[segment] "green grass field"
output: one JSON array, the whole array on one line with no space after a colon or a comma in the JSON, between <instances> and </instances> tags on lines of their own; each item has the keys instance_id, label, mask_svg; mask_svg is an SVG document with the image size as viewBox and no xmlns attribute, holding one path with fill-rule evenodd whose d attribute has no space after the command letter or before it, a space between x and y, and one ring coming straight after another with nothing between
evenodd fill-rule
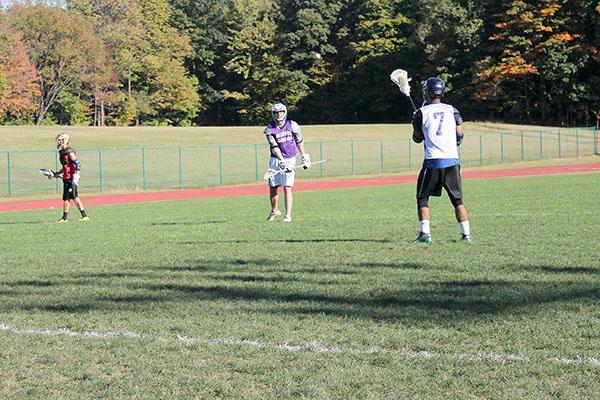
<instances>
[{"instance_id":1,"label":"green grass field","mask_svg":"<svg viewBox=\"0 0 600 400\"><path fill-rule=\"evenodd\" d=\"M77 149L88 148L140 147L145 146L200 146L218 144L264 144L263 126L253 127L195 127L185 128L163 127L101 127L55 126L0 126L0 151L11 150L46 150L54 148L54 138L58 133L65 132L72 136L72 143ZM357 140L396 140L410 137L412 130L410 123L402 124L329 125L302 125L303 132L307 141ZM512 132L539 133L540 130L547 133L555 133L559 130L572 133L575 129L480 122L466 122L464 128L467 135L494 134L501 132ZM410 122L409 115L406 122Z\"/></svg>"},{"instance_id":2,"label":"green grass field","mask_svg":"<svg viewBox=\"0 0 600 400\"><path fill-rule=\"evenodd\" d=\"M89 210L92 223L55 224L59 210L1 214L0 397L14 399L65 398L167 398L346 399L597 398L600 367L600 258L596 249L600 221L598 173L573 175L466 181L464 186L475 242L472 246L458 242L459 232L447 197L431 200L434 242L432 246L410 244L417 232L413 185L296 193L293 224L265 223L269 200L264 196L97 207Z\"/></svg>"}]
</instances>

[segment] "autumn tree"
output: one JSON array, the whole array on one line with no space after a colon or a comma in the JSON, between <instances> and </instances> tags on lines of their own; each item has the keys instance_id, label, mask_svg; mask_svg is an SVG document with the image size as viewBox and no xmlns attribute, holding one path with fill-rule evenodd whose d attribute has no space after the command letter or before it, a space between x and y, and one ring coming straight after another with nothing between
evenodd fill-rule
<instances>
[{"instance_id":1,"label":"autumn tree","mask_svg":"<svg viewBox=\"0 0 600 400\"><path fill-rule=\"evenodd\" d=\"M170 24L171 12L168 2L164 0L104 0L100 1L80 0L69 0L69 9L82 15L88 19L103 42L106 50L105 62L96 64L94 94L95 102L100 108L100 119L104 118L104 105L108 100L112 105L112 121L119 124L127 124L144 122L152 124L189 124L197 111L199 103L199 97L197 93L197 80L189 75L184 66L184 59L191 55L191 46L187 37L179 34Z\"/></svg>"},{"instance_id":2,"label":"autumn tree","mask_svg":"<svg viewBox=\"0 0 600 400\"><path fill-rule=\"evenodd\" d=\"M474 94L475 100L485 103L499 110L499 116L527 122L547 121L550 117L563 120L568 119L569 103L581 96L581 88L577 81L577 77L588 62L589 56L585 54L580 40L582 35L569 28L569 14L561 1L555 0L531 1L513 0L503 2L495 12L495 21L489 41L492 46L488 55L480 60L477 65L475 80L481 90Z\"/></svg>"},{"instance_id":3,"label":"autumn tree","mask_svg":"<svg viewBox=\"0 0 600 400\"><path fill-rule=\"evenodd\" d=\"M25 112L35 112L38 106L37 99L40 95L40 91L37 71L30 61L20 33L15 31L9 27L4 16L0 15L0 120L7 114L18 119Z\"/></svg>"},{"instance_id":4,"label":"autumn tree","mask_svg":"<svg viewBox=\"0 0 600 400\"><path fill-rule=\"evenodd\" d=\"M37 4L33 6L16 6L11 9L9 16L12 26L20 32L26 45L31 59L39 73L39 79L41 92L36 113L36 121L39 125L44 119L49 108L55 103L62 93L76 87L82 83L91 71L95 56L101 48L101 44L84 17L71 13L61 8L50 7L43 4Z\"/></svg>"}]
</instances>

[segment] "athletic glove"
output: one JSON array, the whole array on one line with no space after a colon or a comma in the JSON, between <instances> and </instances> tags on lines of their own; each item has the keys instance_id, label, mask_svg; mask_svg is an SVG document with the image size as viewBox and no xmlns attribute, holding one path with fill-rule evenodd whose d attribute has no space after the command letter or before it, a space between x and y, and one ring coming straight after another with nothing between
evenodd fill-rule
<instances>
[{"instance_id":1,"label":"athletic glove","mask_svg":"<svg viewBox=\"0 0 600 400\"><path fill-rule=\"evenodd\" d=\"M457 136L456 140L457 146L460 146L463 141L464 138L464 134L460 135L457 135Z\"/></svg>"},{"instance_id":2,"label":"athletic glove","mask_svg":"<svg viewBox=\"0 0 600 400\"><path fill-rule=\"evenodd\" d=\"M303 168L303 169L307 169L311 167L311 164L310 155L306 153L301 158L301 164Z\"/></svg>"},{"instance_id":3,"label":"athletic glove","mask_svg":"<svg viewBox=\"0 0 600 400\"><path fill-rule=\"evenodd\" d=\"M279 163L279 169L287 173L292 171L292 169L285 160L280 160Z\"/></svg>"},{"instance_id":4,"label":"athletic glove","mask_svg":"<svg viewBox=\"0 0 600 400\"><path fill-rule=\"evenodd\" d=\"M72 183L74 186L78 186L79 184L80 179L80 175L78 174L74 174L72 178Z\"/></svg>"}]
</instances>

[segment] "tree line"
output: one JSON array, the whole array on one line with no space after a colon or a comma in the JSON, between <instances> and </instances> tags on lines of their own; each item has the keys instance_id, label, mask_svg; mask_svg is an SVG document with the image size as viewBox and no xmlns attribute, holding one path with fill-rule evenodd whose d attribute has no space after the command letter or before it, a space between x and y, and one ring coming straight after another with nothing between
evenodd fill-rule
<instances>
[{"instance_id":1,"label":"tree line","mask_svg":"<svg viewBox=\"0 0 600 400\"><path fill-rule=\"evenodd\" d=\"M389 79L390 71L403 67L412 77L413 98L420 99L420 83L430 76L439 76L447 82L447 101L457 106L469 120L494 120L507 122L573 125L592 125L600 111L600 2L596 0L273 0L71 0L57 1L14 1L0 12L0 121L4 124L140 125L236 125L265 123L271 102L283 102L301 123L367 123L409 121L411 108Z\"/></svg>"}]
</instances>

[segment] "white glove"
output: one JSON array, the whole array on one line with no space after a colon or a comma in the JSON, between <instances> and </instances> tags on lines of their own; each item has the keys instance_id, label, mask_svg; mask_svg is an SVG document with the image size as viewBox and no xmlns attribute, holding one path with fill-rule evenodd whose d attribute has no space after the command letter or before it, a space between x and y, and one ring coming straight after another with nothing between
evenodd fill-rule
<instances>
[{"instance_id":1,"label":"white glove","mask_svg":"<svg viewBox=\"0 0 600 400\"><path fill-rule=\"evenodd\" d=\"M292 171L292 169L285 160L280 160L279 163L279 169L287 173Z\"/></svg>"},{"instance_id":2,"label":"white glove","mask_svg":"<svg viewBox=\"0 0 600 400\"><path fill-rule=\"evenodd\" d=\"M311 164L310 155L306 153L301 157L301 164L303 168L303 169L307 169L311 167Z\"/></svg>"},{"instance_id":3,"label":"white glove","mask_svg":"<svg viewBox=\"0 0 600 400\"><path fill-rule=\"evenodd\" d=\"M74 186L78 186L79 184L80 179L80 175L78 174L74 174L72 178L72 183Z\"/></svg>"}]
</instances>

